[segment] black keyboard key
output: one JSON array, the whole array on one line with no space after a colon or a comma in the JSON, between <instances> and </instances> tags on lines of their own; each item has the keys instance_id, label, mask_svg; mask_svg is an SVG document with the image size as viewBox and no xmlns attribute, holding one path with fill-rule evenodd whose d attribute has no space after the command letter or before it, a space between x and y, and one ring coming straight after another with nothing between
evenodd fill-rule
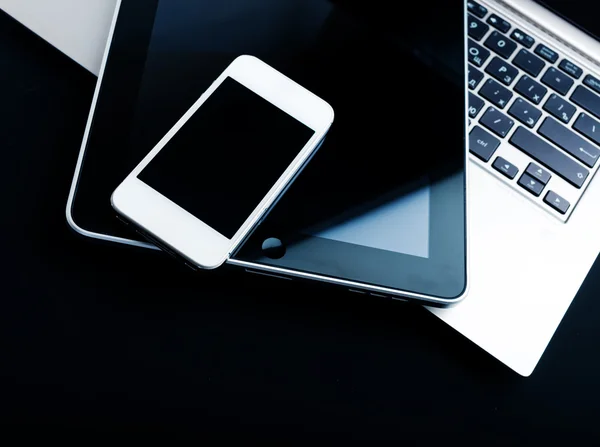
<instances>
[{"instance_id":1,"label":"black keyboard key","mask_svg":"<svg viewBox=\"0 0 600 447\"><path fill-rule=\"evenodd\" d=\"M558 53L553 50L542 44L540 44L535 48L535 53L545 59L551 63L555 63L558 59Z\"/></svg>"},{"instance_id":2,"label":"black keyboard key","mask_svg":"<svg viewBox=\"0 0 600 447\"><path fill-rule=\"evenodd\" d=\"M570 98L573 102L592 114L593 115L598 118L600 118L600 97L594 93L587 89L579 85L574 91Z\"/></svg>"},{"instance_id":3,"label":"black keyboard key","mask_svg":"<svg viewBox=\"0 0 600 447\"><path fill-rule=\"evenodd\" d=\"M546 111L564 123L568 124L576 112L576 107L569 103L565 100L553 93L543 107L545 111Z\"/></svg>"},{"instance_id":4,"label":"black keyboard key","mask_svg":"<svg viewBox=\"0 0 600 447\"><path fill-rule=\"evenodd\" d=\"M511 24L505 20L501 18L495 14L493 14L487 19L487 23L491 25L500 31L504 33L508 32L511 28Z\"/></svg>"},{"instance_id":5,"label":"black keyboard key","mask_svg":"<svg viewBox=\"0 0 600 447\"><path fill-rule=\"evenodd\" d=\"M469 151L485 162L488 162L500 144L499 140L477 125L472 130L469 137Z\"/></svg>"},{"instance_id":6,"label":"black keyboard key","mask_svg":"<svg viewBox=\"0 0 600 447\"><path fill-rule=\"evenodd\" d=\"M485 103L482 99L469 92L469 110L468 110L470 118L475 118L479 113L483 107Z\"/></svg>"},{"instance_id":7,"label":"black keyboard key","mask_svg":"<svg viewBox=\"0 0 600 447\"><path fill-rule=\"evenodd\" d=\"M493 104L500 109L504 109L512 97L513 93L492 79L488 79L478 93Z\"/></svg>"},{"instance_id":8,"label":"black keyboard key","mask_svg":"<svg viewBox=\"0 0 600 447\"><path fill-rule=\"evenodd\" d=\"M547 89L537 82L525 74L519 81L516 85L514 89L520 94L538 106L547 92Z\"/></svg>"},{"instance_id":9,"label":"black keyboard key","mask_svg":"<svg viewBox=\"0 0 600 447\"><path fill-rule=\"evenodd\" d=\"M484 45L505 59L509 58L517 48L517 44L509 39L504 35L496 31L494 31L485 41Z\"/></svg>"},{"instance_id":10,"label":"black keyboard key","mask_svg":"<svg viewBox=\"0 0 600 447\"><path fill-rule=\"evenodd\" d=\"M587 75L584 79L583 83L590 88L598 93L600 93L600 80L590 75Z\"/></svg>"},{"instance_id":11,"label":"black keyboard key","mask_svg":"<svg viewBox=\"0 0 600 447\"><path fill-rule=\"evenodd\" d=\"M524 49L521 49L513 61L513 64L518 67L522 69L530 75L536 78L546 65L544 61L530 52Z\"/></svg>"},{"instance_id":12,"label":"black keyboard key","mask_svg":"<svg viewBox=\"0 0 600 447\"><path fill-rule=\"evenodd\" d=\"M570 61L566 59L563 59L559 65L559 68L571 76L576 79L578 79L582 76L583 72L581 68Z\"/></svg>"},{"instance_id":13,"label":"black keyboard key","mask_svg":"<svg viewBox=\"0 0 600 447\"><path fill-rule=\"evenodd\" d=\"M472 15L468 15L468 20L467 24L468 28L468 36L479 42L489 30L490 27Z\"/></svg>"},{"instance_id":14,"label":"black keyboard key","mask_svg":"<svg viewBox=\"0 0 600 447\"><path fill-rule=\"evenodd\" d=\"M566 95L571 88L575 82L571 78L559 71L554 67L550 67L541 79L542 83L548 86L563 96Z\"/></svg>"},{"instance_id":15,"label":"black keyboard key","mask_svg":"<svg viewBox=\"0 0 600 447\"><path fill-rule=\"evenodd\" d=\"M486 67L485 71L493 77L505 85L509 86L515 79L519 73L517 69L508 63L497 57L494 57Z\"/></svg>"},{"instance_id":16,"label":"black keyboard key","mask_svg":"<svg viewBox=\"0 0 600 447\"><path fill-rule=\"evenodd\" d=\"M494 169L495 169L511 180L515 178L518 173L518 168L508 161L501 157L497 157L492 165Z\"/></svg>"},{"instance_id":17,"label":"black keyboard key","mask_svg":"<svg viewBox=\"0 0 600 447\"><path fill-rule=\"evenodd\" d=\"M552 118L546 118L537 132L549 140L592 169L594 167L600 155L600 150L566 127L557 122Z\"/></svg>"},{"instance_id":18,"label":"black keyboard key","mask_svg":"<svg viewBox=\"0 0 600 447\"><path fill-rule=\"evenodd\" d=\"M488 12L487 8L474 1L470 0L468 0L467 5L468 11L480 18L483 18Z\"/></svg>"},{"instance_id":19,"label":"black keyboard key","mask_svg":"<svg viewBox=\"0 0 600 447\"><path fill-rule=\"evenodd\" d=\"M480 120L480 123L500 137L506 137L508 133L514 125L514 121L496 109L490 106Z\"/></svg>"},{"instance_id":20,"label":"black keyboard key","mask_svg":"<svg viewBox=\"0 0 600 447\"><path fill-rule=\"evenodd\" d=\"M510 139L510 143L517 148L551 170L570 183L580 189L589 175L588 170L579 164L563 152L554 147L523 127L518 127Z\"/></svg>"},{"instance_id":21,"label":"black keyboard key","mask_svg":"<svg viewBox=\"0 0 600 447\"><path fill-rule=\"evenodd\" d=\"M525 33L519 29L515 29L511 35L511 38L516 41L520 43L527 48L531 48L535 42L534 38Z\"/></svg>"},{"instance_id":22,"label":"black keyboard key","mask_svg":"<svg viewBox=\"0 0 600 447\"><path fill-rule=\"evenodd\" d=\"M542 168L534 163L530 163L526 169L526 173L532 177L537 179L540 182L545 185L548 183L551 178L551 174L546 170Z\"/></svg>"},{"instance_id":23,"label":"black keyboard key","mask_svg":"<svg viewBox=\"0 0 600 447\"><path fill-rule=\"evenodd\" d=\"M542 114L542 112L526 101L521 98L517 98L511 107L508 112L511 116L517 119L524 124L530 128L534 127L540 118Z\"/></svg>"},{"instance_id":24,"label":"black keyboard key","mask_svg":"<svg viewBox=\"0 0 600 447\"><path fill-rule=\"evenodd\" d=\"M477 87L483 78L484 76L482 72L478 70L474 67L469 64L468 69L468 84L470 89L473 90Z\"/></svg>"},{"instance_id":25,"label":"black keyboard key","mask_svg":"<svg viewBox=\"0 0 600 447\"><path fill-rule=\"evenodd\" d=\"M600 122L583 113L581 113L576 121L573 126L574 129L591 140L598 145L600 145Z\"/></svg>"},{"instance_id":26,"label":"black keyboard key","mask_svg":"<svg viewBox=\"0 0 600 447\"><path fill-rule=\"evenodd\" d=\"M538 198L540 196L545 186L541 183L536 180L525 173L520 178L518 182L519 185Z\"/></svg>"},{"instance_id":27,"label":"black keyboard key","mask_svg":"<svg viewBox=\"0 0 600 447\"><path fill-rule=\"evenodd\" d=\"M559 213L565 215L571 205L568 201L552 191L548 191L548 192L544 198L544 202L553 208Z\"/></svg>"},{"instance_id":28,"label":"black keyboard key","mask_svg":"<svg viewBox=\"0 0 600 447\"><path fill-rule=\"evenodd\" d=\"M490 52L486 49L482 47L471 39L469 39L468 42L468 60L477 67L481 67L486 61L490 57Z\"/></svg>"}]
</instances>

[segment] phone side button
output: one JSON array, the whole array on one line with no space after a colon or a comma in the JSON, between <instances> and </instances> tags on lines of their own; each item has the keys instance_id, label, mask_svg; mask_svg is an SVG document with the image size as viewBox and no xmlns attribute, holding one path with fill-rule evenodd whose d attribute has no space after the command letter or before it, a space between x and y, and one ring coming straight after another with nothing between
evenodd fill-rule
<instances>
[{"instance_id":1,"label":"phone side button","mask_svg":"<svg viewBox=\"0 0 600 447\"><path fill-rule=\"evenodd\" d=\"M366 295L368 293L366 292L361 290L353 289L352 290L351 288L347 290L350 292L360 294Z\"/></svg>"},{"instance_id":2,"label":"phone side button","mask_svg":"<svg viewBox=\"0 0 600 447\"><path fill-rule=\"evenodd\" d=\"M368 293L372 296L380 298L384 298L388 299L391 298L390 296L382 294L372 292Z\"/></svg>"},{"instance_id":3,"label":"phone side button","mask_svg":"<svg viewBox=\"0 0 600 447\"><path fill-rule=\"evenodd\" d=\"M120 216L118 215L116 215L116 217L119 221L128 226L129 226L129 222Z\"/></svg>"},{"instance_id":4,"label":"phone side button","mask_svg":"<svg viewBox=\"0 0 600 447\"><path fill-rule=\"evenodd\" d=\"M382 298L390 299L395 301L402 302L409 302L406 299L398 297L391 295L387 295L375 293L372 293L371 291L370 295L375 297Z\"/></svg>"}]
</instances>

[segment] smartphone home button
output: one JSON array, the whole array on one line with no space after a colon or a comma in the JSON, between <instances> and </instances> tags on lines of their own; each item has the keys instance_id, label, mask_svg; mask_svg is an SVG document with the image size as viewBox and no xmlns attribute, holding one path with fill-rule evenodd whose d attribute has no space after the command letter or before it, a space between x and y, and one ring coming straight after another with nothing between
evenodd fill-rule
<instances>
[{"instance_id":1,"label":"smartphone home button","mask_svg":"<svg viewBox=\"0 0 600 447\"><path fill-rule=\"evenodd\" d=\"M283 257L286 253L286 249L282 241L276 238L268 238L263 242L262 247L262 251L264 255L272 259L279 259Z\"/></svg>"}]
</instances>

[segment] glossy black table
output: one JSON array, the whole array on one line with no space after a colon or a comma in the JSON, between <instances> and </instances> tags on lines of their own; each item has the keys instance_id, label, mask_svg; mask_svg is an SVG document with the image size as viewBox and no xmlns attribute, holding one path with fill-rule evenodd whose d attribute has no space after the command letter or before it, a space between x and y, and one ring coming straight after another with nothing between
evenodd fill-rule
<instances>
[{"instance_id":1,"label":"glossy black table","mask_svg":"<svg viewBox=\"0 0 600 447\"><path fill-rule=\"evenodd\" d=\"M0 416L5 434L13 431L23 438L88 433L171 440L181 438L335 440L377 439L446 442L462 440L485 446L519 440L541 444L599 439L600 379L600 262L594 267L533 376L524 380L423 309L394 302L369 300L344 293L230 272L193 273L162 254L91 241L76 235L66 224L64 209L96 78L0 12L0 121L2 214L0 236L2 255L0 306Z\"/></svg>"}]
</instances>

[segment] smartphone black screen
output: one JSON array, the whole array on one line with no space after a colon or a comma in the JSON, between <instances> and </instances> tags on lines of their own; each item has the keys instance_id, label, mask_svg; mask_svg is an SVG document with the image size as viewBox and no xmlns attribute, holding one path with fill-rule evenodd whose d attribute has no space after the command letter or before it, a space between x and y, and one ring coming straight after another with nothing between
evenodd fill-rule
<instances>
[{"instance_id":1,"label":"smartphone black screen","mask_svg":"<svg viewBox=\"0 0 600 447\"><path fill-rule=\"evenodd\" d=\"M139 179L226 237L231 239L241 226L314 134L314 131L229 76L183 126L139 175Z\"/></svg>"}]
</instances>

